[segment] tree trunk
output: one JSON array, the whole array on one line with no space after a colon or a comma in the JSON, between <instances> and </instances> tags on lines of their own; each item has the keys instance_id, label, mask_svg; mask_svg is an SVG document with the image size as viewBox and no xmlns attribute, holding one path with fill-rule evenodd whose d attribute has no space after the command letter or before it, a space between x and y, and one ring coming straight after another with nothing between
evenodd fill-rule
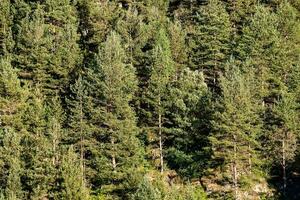
<instances>
[{"instance_id":1,"label":"tree trunk","mask_svg":"<svg viewBox=\"0 0 300 200\"><path fill-rule=\"evenodd\" d=\"M238 198L238 192L237 177L237 151L236 136L234 136L234 154L233 169L233 177L234 191L235 199L237 200Z\"/></svg>"},{"instance_id":2,"label":"tree trunk","mask_svg":"<svg viewBox=\"0 0 300 200\"><path fill-rule=\"evenodd\" d=\"M53 161L53 166L56 166L58 160L58 156L57 149L59 141L59 128L57 123L59 122L55 122L53 126L54 126L52 131L53 136L52 143L52 148L54 155L53 153L52 163Z\"/></svg>"},{"instance_id":3,"label":"tree trunk","mask_svg":"<svg viewBox=\"0 0 300 200\"><path fill-rule=\"evenodd\" d=\"M113 171L116 171L116 163L115 154L116 153L112 152L112 163ZM111 138L111 144L114 152L114 145L115 143L114 138Z\"/></svg>"},{"instance_id":4,"label":"tree trunk","mask_svg":"<svg viewBox=\"0 0 300 200\"><path fill-rule=\"evenodd\" d=\"M285 197L286 193L287 182L286 173L286 156L285 147L286 149L285 139L283 139L282 142L282 162L283 178L282 176L283 180L283 194Z\"/></svg>"},{"instance_id":5,"label":"tree trunk","mask_svg":"<svg viewBox=\"0 0 300 200\"><path fill-rule=\"evenodd\" d=\"M165 172L164 171L164 167L163 152L162 134L162 122L161 107L160 109L161 105L161 100L159 96L159 112L158 121L159 125L158 123L159 127L159 145L160 157L160 161L161 173Z\"/></svg>"},{"instance_id":6,"label":"tree trunk","mask_svg":"<svg viewBox=\"0 0 300 200\"><path fill-rule=\"evenodd\" d=\"M82 98L80 98L80 161L82 180L82 184L85 184L85 171L84 154L83 137L83 113L82 102Z\"/></svg>"},{"instance_id":7,"label":"tree trunk","mask_svg":"<svg viewBox=\"0 0 300 200\"><path fill-rule=\"evenodd\" d=\"M249 172L251 175L252 171L252 158L251 160L252 156L251 151L251 146L249 142L248 147L248 152L249 150L248 156L248 160L249 164L248 162L249 166Z\"/></svg>"}]
</instances>

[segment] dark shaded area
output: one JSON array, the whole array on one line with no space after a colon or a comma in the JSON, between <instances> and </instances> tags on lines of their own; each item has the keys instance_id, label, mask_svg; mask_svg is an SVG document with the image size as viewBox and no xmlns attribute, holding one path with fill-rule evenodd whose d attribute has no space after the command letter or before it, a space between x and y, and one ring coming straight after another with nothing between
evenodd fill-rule
<instances>
[{"instance_id":1,"label":"dark shaded area","mask_svg":"<svg viewBox=\"0 0 300 200\"><path fill-rule=\"evenodd\" d=\"M275 164L271 170L271 175L269 180L268 181L271 187L273 187L276 191L277 196L278 194L278 199L283 200L299 200L300 198L300 154L296 155L296 159L293 163L289 163L287 167L287 185L286 192L284 195L283 187L282 168L280 164Z\"/></svg>"}]
</instances>

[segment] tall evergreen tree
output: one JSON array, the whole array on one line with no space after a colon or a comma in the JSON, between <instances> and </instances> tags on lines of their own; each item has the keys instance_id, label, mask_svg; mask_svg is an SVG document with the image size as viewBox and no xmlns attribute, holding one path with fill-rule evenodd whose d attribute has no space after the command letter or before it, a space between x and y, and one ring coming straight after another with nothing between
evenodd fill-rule
<instances>
[{"instance_id":1,"label":"tall evergreen tree","mask_svg":"<svg viewBox=\"0 0 300 200\"><path fill-rule=\"evenodd\" d=\"M53 197L52 189L54 188L55 180L55 166L53 165L52 142L49 138L48 134L47 121L47 112L44 97L41 93L39 89L36 89L30 96L26 110L23 118L26 131L24 138L24 149L22 157L26 160L25 170L24 187L27 191L26 199L32 199L49 198Z\"/></svg>"},{"instance_id":2,"label":"tall evergreen tree","mask_svg":"<svg viewBox=\"0 0 300 200\"><path fill-rule=\"evenodd\" d=\"M1 179L5 179L5 183L2 183L1 187L5 192L5 198L9 200L16 200L23 199L23 194L21 180L23 163L21 159L21 155L22 149L20 142L21 142L21 134L16 132L11 128L5 128L0 131L3 133L2 144L0 148L1 156L1 167L4 172L4 178L2 175Z\"/></svg>"},{"instance_id":3,"label":"tall evergreen tree","mask_svg":"<svg viewBox=\"0 0 300 200\"><path fill-rule=\"evenodd\" d=\"M215 117L213 124L215 130L210 137L210 140L212 144L213 158L216 162L220 162L222 174L219 181L224 181L232 186L228 194L229 196L231 191L235 199L239 199L242 198L243 185L251 184L251 178L258 181L259 173L255 173L259 164L258 159L260 155L254 150L258 147L256 142L257 134L260 128L258 111L259 103L255 98L253 91L253 76L242 73L235 64L231 61L225 74L221 80L222 95L220 103L220 108L216 110ZM246 183L247 178L250 182Z\"/></svg>"},{"instance_id":4,"label":"tall evergreen tree","mask_svg":"<svg viewBox=\"0 0 300 200\"><path fill-rule=\"evenodd\" d=\"M89 191L84 182L80 181L84 178L83 175L82 171L81 162L74 150L72 145L67 152L66 155L63 156L62 161L61 171L63 180L63 191L62 198L68 200L86 200L90 199L89 195Z\"/></svg>"},{"instance_id":5,"label":"tall evergreen tree","mask_svg":"<svg viewBox=\"0 0 300 200\"><path fill-rule=\"evenodd\" d=\"M229 50L230 44L231 25L228 13L226 12L224 4L218 0L210 0L206 6L200 7L197 18L198 24L195 28L195 35L190 44L191 52L190 59L191 65L194 69L199 69L204 70L207 80L209 86L213 88L218 87L218 78L224 70L224 66L230 54Z\"/></svg>"},{"instance_id":6,"label":"tall evergreen tree","mask_svg":"<svg viewBox=\"0 0 300 200\"><path fill-rule=\"evenodd\" d=\"M65 137L66 130L62 127L65 120L65 114L63 109L61 105L61 102L58 96L54 96L56 97L51 98L45 108L46 112L46 131L44 136L49 146L45 145L48 149L44 149L49 152L47 160L51 160L49 168L49 175L52 176L50 184L51 187L49 193L54 198L59 198L60 187L59 183L60 177L59 171L56 169L59 169L62 158L61 159L62 149L62 141Z\"/></svg>"},{"instance_id":7,"label":"tall evergreen tree","mask_svg":"<svg viewBox=\"0 0 300 200\"><path fill-rule=\"evenodd\" d=\"M114 27L118 20L120 16L121 9L117 1L108 1L86 0L80 0L77 4L78 11L79 17L79 30L81 34L80 43L82 49L84 54L84 65L88 66L95 65L96 61L97 54L100 46L99 45L105 41L107 36Z\"/></svg>"},{"instance_id":8,"label":"tall evergreen tree","mask_svg":"<svg viewBox=\"0 0 300 200\"><path fill-rule=\"evenodd\" d=\"M7 52L8 54L12 49L13 44L11 28L12 24L12 18L13 18L11 10L11 4L9 0L5 0L1 2L0 9L0 56L7 56Z\"/></svg>"},{"instance_id":9,"label":"tall evergreen tree","mask_svg":"<svg viewBox=\"0 0 300 200\"><path fill-rule=\"evenodd\" d=\"M138 129L137 129L133 110L130 105L130 101L132 100L137 84L135 76L134 68L130 65L125 64L126 55L121 43L120 37L116 33L112 32L108 37L101 50L100 49L99 63L93 74L89 77L90 83L94 83L90 89L90 94L94 97L92 101L94 106L92 121L95 127L95 139L99 142L98 156L95 164L99 167L98 180L102 186L103 192L107 192L117 196L113 198L126 197L126 192L137 183L139 175L143 167L143 158L141 146L137 138ZM93 90L95 86L100 87L96 90Z\"/></svg>"},{"instance_id":10,"label":"tall evergreen tree","mask_svg":"<svg viewBox=\"0 0 300 200\"><path fill-rule=\"evenodd\" d=\"M164 127L164 119L166 110L165 109L168 102L166 100L166 95L169 83L174 79L175 72L175 68L173 64L169 41L165 31L162 27L157 33L155 44L154 48L152 52L152 62L148 89L147 87L146 98L149 110L145 110L148 112L148 122L147 127L152 133L154 137L152 139L154 143L154 153L153 157L155 161L159 157L159 167L161 172L163 173L164 169L163 141Z\"/></svg>"},{"instance_id":11,"label":"tall evergreen tree","mask_svg":"<svg viewBox=\"0 0 300 200\"><path fill-rule=\"evenodd\" d=\"M0 74L1 72L0 79L0 113L1 111L0 120L1 126L15 128L16 130L20 130L23 128L22 117L28 96L28 91L25 86L22 87L17 75L17 70L12 67L10 58L0 58Z\"/></svg>"},{"instance_id":12,"label":"tall evergreen tree","mask_svg":"<svg viewBox=\"0 0 300 200\"><path fill-rule=\"evenodd\" d=\"M79 152L80 156L80 161L82 184L86 184L86 177L85 179L86 173L86 157L88 146L94 143L90 141L92 137L90 128L89 123L89 119L86 112L88 104L87 105L88 97L87 90L85 82L80 75L78 79L71 87L71 94L67 101L69 113L68 124L69 128L66 137L63 139L68 143L74 145L75 152Z\"/></svg>"},{"instance_id":13,"label":"tall evergreen tree","mask_svg":"<svg viewBox=\"0 0 300 200\"><path fill-rule=\"evenodd\" d=\"M68 81L68 77L77 64L80 59L80 54L77 42L79 38L77 34L77 23L76 12L74 7L69 0L59 1L48 0L41 3L37 2L29 4L23 3L27 9L21 8L15 5L16 11L22 13L20 19L16 20L15 35L16 40L15 51L15 58L14 62L15 66L21 70L20 77L23 79L29 79L34 85L39 84L42 88L43 92L47 94L55 94L55 90L60 92L64 90Z\"/></svg>"},{"instance_id":14,"label":"tall evergreen tree","mask_svg":"<svg viewBox=\"0 0 300 200\"><path fill-rule=\"evenodd\" d=\"M175 21L175 22L170 24L169 29L170 46L173 60L176 66L175 66L178 76L182 70L183 71L187 64L188 60L188 52L186 48L186 31L182 26L179 21Z\"/></svg>"},{"instance_id":15,"label":"tall evergreen tree","mask_svg":"<svg viewBox=\"0 0 300 200\"><path fill-rule=\"evenodd\" d=\"M223 1L225 4L229 14L231 20L235 35L237 36L242 32L240 32L242 27L248 23L251 18L251 17L255 12L255 8L259 3L259 1L255 0L228 0L230 1L223 0Z\"/></svg>"},{"instance_id":16,"label":"tall evergreen tree","mask_svg":"<svg viewBox=\"0 0 300 200\"><path fill-rule=\"evenodd\" d=\"M299 135L299 127L297 123L299 116L297 112L298 105L296 103L294 95L290 93L283 92L281 99L276 102L275 105L270 108L270 114L269 118L266 122L267 129L269 133L268 136L269 141L267 147L269 154L272 158L273 162L281 166L282 184L282 193L286 198L287 184L287 172L289 164L295 157L297 148L297 142ZM280 157L277 156L280 155Z\"/></svg>"},{"instance_id":17,"label":"tall evergreen tree","mask_svg":"<svg viewBox=\"0 0 300 200\"><path fill-rule=\"evenodd\" d=\"M273 81L275 85L283 80L280 80L280 76L276 75L276 71L280 70L280 65L276 64L280 58L279 54L280 50L280 40L279 33L277 29L278 19L276 15L263 6L260 5L256 7L256 11L249 25L243 28L243 35L239 42L239 46L236 48L239 55L238 57L241 61L245 62L248 60L250 64L255 70L257 77L257 91L262 98L265 98L265 102L267 103L267 97L273 95L268 92L268 87L272 85Z\"/></svg>"},{"instance_id":18,"label":"tall evergreen tree","mask_svg":"<svg viewBox=\"0 0 300 200\"><path fill-rule=\"evenodd\" d=\"M21 157L22 148L20 142L23 135L23 131L24 129L22 121L22 117L24 113L24 107L26 107L27 92L26 88L21 87L19 79L17 77L17 71L11 66L9 58L4 58L4 57L0 59L0 73L1 71L0 80L0 115L1 137L1 166L2 170L1 175L1 189L5 191L5 195L6 199L21 199L23 195L22 186L21 187L22 166L23 168Z\"/></svg>"},{"instance_id":19,"label":"tall evergreen tree","mask_svg":"<svg viewBox=\"0 0 300 200\"><path fill-rule=\"evenodd\" d=\"M179 174L185 178L197 178L203 175L204 170L206 166L209 155L205 150L208 145L207 134L210 132L207 130L210 118L210 113L207 108L209 105L208 99L209 95L208 89L204 81L203 73L196 71L192 71L188 69L184 69L178 76L178 79L170 84L168 94L168 101L169 103L166 110L166 121L165 119L166 133L165 141L166 157L167 163L170 168L175 169Z\"/></svg>"}]
</instances>

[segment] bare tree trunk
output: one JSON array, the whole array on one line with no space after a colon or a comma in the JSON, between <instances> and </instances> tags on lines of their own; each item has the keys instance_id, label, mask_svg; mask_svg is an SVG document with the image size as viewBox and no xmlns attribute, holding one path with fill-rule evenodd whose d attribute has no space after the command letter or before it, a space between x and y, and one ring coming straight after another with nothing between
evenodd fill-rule
<instances>
[{"instance_id":1,"label":"bare tree trunk","mask_svg":"<svg viewBox=\"0 0 300 200\"><path fill-rule=\"evenodd\" d=\"M237 177L237 151L236 136L234 136L234 154L233 169L233 177L234 191L235 199L237 200L238 198L238 192Z\"/></svg>"},{"instance_id":2,"label":"bare tree trunk","mask_svg":"<svg viewBox=\"0 0 300 200\"><path fill-rule=\"evenodd\" d=\"M82 183L84 186L85 182L85 169L84 154L83 137L83 117L82 98L80 98L80 159L81 173Z\"/></svg>"},{"instance_id":3,"label":"bare tree trunk","mask_svg":"<svg viewBox=\"0 0 300 200\"><path fill-rule=\"evenodd\" d=\"M161 99L159 96L159 112L158 121L159 125L158 123L159 127L158 126L159 130L159 147L160 157L160 161L161 173L165 172L164 171L164 167L163 152L162 134L162 122L161 107L160 109L161 105Z\"/></svg>"},{"instance_id":4,"label":"bare tree trunk","mask_svg":"<svg viewBox=\"0 0 300 200\"><path fill-rule=\"evenodd\" d=\"M248 152L249 150L248 156L248 160L249 164L248 162L249 166L249 172L251 175L252 171L252 158L251 160L252 156L251 151L251 146L249 142L248 147Z\"/></svg>"},{"instance_id":5,"label":"bare tree trunk","mask_svg":"<svg viewBox=\"0 0 300 200\"><path fill-rule=\"evenodd\" d=\"M112 152L112 163L113 171L116 171L116 165L115 152ZM115 143L114 138L111 138L111 144L113 149L114 149L114 145Z\"/></svg>"},{"instance_id":6,"label":"bare tree trunk","mask_svg":"<svg viewBox=\"0 0 300 200\"><path fill-rule=\"evenodd\" d=\"M55 121L54 125L52 132L53 135L52 144L53 145L52 148L54 154L52 160L54 167L57 164L58 158L57 148L59 140L59 125L56 123L59 123Z\"/></svg>"},{"instance_id":7,"label":"bare tree trunk","mask_svg":"<svg viewBox=\"0 0 300 200\"><path fill-rule=\"evenodd\" d=\"M285 147L286 149L285 139L283 139L282 142L282 162L283 178L282 176L283 180L283 194L285 197L286 193L287 182L286 173L286 156Z\"/></svg>"},{"instance_id":8,"label":"bare tree trunk","mask_svg":"<svg viewBox=\"0 0 300 200\"><path fill-rule=\"evenodd\" d=\"M53 151L54 155L52 159L53 166L57 165L56 164L56 138L53 138L52 142L53 144Z\"/></svg>"}]
</instances>

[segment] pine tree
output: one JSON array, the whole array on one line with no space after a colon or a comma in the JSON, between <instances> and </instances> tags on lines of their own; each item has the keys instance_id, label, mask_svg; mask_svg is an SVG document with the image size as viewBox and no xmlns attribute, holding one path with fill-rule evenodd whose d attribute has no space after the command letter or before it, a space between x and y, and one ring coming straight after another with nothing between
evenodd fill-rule
<instances>
[{"instance_id":1,"label":"pine tree","mask_svg":"<svg viewBox=\"0 0 300 200\"><path fill-rule=\"evenodd\" d=\"M198 11L198 15L197 20L198 24L195 28L195 36L189 41L191 41L189 45L191 49L190 64L193 69L199 69L204 70L207 80L208 86L214 88L218 88L218 78L224 70L224 66L230 54L229 49L230 42L231 26L229 16L225 9L224 4L218 0L210 0L207 5L201 7Z\"/></svg>"},{"instance_id":2,"label":"pine tree","mask_svg":"<svg viewBox=\"0 0 300 200\"><path fill-rule=\"evenodd\" d=\"M276 59L276 65L280 66L276 72L276 76L281 77L282 82L284 82L289 89L295 91L297 87L297 83L298 79L297 76L299 65L299 52L300 48L299 43L300 40L299 35L299 21L298 17L299 13L290 3L284 1L279 5L277 13L278 17L278 28L281 37L280 42L280 50L278 54L278 59Z\"/></svg>"},{"instance_id":3,"label":"pine tree","mask_svg":"<svg viewBox=\"0 0 300 200\"><path fill-rule=\"evenodd\" d=\"M33 199L48 198L53 197L53 193L51 193L55 183L55 173L53 162L52 145L52 141L49 140L47 126L47 112L44 97L41 93L39 89L35 89L30 96L23 119L24 121L24 125L26 129L26 133L24 133L24 148L22 157L26 160L26 164L24 182L24 187L28 193L26 197L28 199Z\"/></svg>"},{"instance_id":4,"label":"pine tree","mask_svg":"<svg viewBox=\"0 0 300 200\"><path fill-rule=\"evenodd\" d=\"M78 79L72 87L71 85L71 90L72 94L70 96L67 100L68 107L69 111L68 125L69 127L67 136L63 139L68 143L74 145L74 150L80 154L80 164L82 175L81 173L82 180L82 184L86 184L86 177L85 179L86 173L86 158L85 154L87 153L87 147L94 142L88 141L92 138L91 134L88 117L86 113L87 107L88 96L85 82L80 75Z\"/></svg>"},{"instance_id":5,"label":"pine tree","mask_svg":"<svg viewBox=\"0 0 300 200\"><path fill-rule=\"evenodd\" d=\"M159 159L159 167L162 174L164 172L163 143L164 121L166 104L168 103L165 96L169 85L174 77L175 73L175 68L173 64L169 41L165 31L162 27L157 33L155 45L152 51L152 62L149 81L149 85L147 89L146 96L147 107L152 109L146 110L148 117L147 128L150 132L150 142L152 140L157 144L154 144L154 154L153 157L155 162L158 157ZM151 131L153 135L151 137ZM158 152L155 150L158 149Z\"/></svg>"},{"instance_id":6,"label":"pine tree","mask_svg":"<svg viewBox=\"0 0 300 200\"><path fill-rule=\"evenodd\" d=\"M233 25L235 35L237 36L242 32L240 32L242 27L248 23L252 16L255 12L255 8L258 4L259 1L255 0L230 0L228 1L224 1L230 17L230 19Z\"/></svg>"},{"instance_id":7,"label":"pine tree","mask_svg":"<svg viewBox=\"0 0 300 200\"><path fill-rule=\"evenodd\" d=\"M2 184L2 189L5 190L5 195L7 199L22 199L22 192L20 179L22 174L22 163L20 155L21 151L20 141L22 137L23 133L23 129L22 118L24 110L26 103L27 94L26 89L21 87L20 82L17 77L16 70L11 66L9 58L0 58L0 69L1 73L0 78L0 109L1 113L0 117L1 133L1 144L2 142L1 151L1 163L2 171L1 176Z\"/></svg>"},{"instance_id":8,"label":"pine tree","mask_svg":"<svg viewBox=\"0 0 300 200\"><path fill-rule=\"evenodd\" d=\"M249 66L253 67L257 76L257 91L261 97L261 98L265 98L265 102L268 103L267 97L273 95L268 93L268 88L274 81L274 85L281 81L279 76L275 73L280 69L280 65L275 64L281 59L279 55L280 49L280 35L277 29L278 18L275 14L271 12L266 8L261 5L256 7L256 12L253 17L250 24L243 28L243 33L242 37L239 42L239 46L237 48L238 55L238 59L244 62L249 62Z\"/></svg>"},{"instance_id":9,"label":"pine tree","mask_svg":"<svg viewBox=\"0 0 300 200\"><path fill-rule=\"evenodd\" d=\"M291 93L283 92L281 97L270 109L270 114L269 118L266 122L267 129L269 134L268 135L269 140L267 144L267 149L272 158L273 162L279 164L281 167L282 173L282 194L286 197L287 183L287 172L289 163L295 158L297 146L297 140L299 136L299 127L297 123L299 116L297 112L298 105L295 100L295 96ZM280 157L277 156L280 155Z\"/></svg>"},{"instance_id":10,"label":"pine tree","mask_svg":"<svg viewBox=\"0 0 300 200\"><path fill-rule=\"evenodd\" d=\"M81 165L82 165L80 160L74 150L72 145L64 156L63 155L62 161L61 170L63 181L63 191L62 198L68 200L86 200L90 199L89 195L89 191L84 182L82 182L82 179L84 179Z\"/></svg>"},{"instance_id":11,"label":"pine tree","mask_svg":"<svg viewBox=\"0 0 300 200\"><path fill-rule=\"evenodd\" d=\"M32 11L33 13L29 16L30 10L30 6L23 2L24 7L29 10L25 10L22 6L21 8L16 8L16 10L23 9L21 13L26 16L18 20L21 25L18 26L19 30L16 34L15 56L14 63L15 67L20 70L19 74L21 79L29 79L36 83L39 83L48 78L46 73L44 73L47 65L48 53L46 48L43 47L46 45L46 38L44 33L45 29L44 19L43 17L44 13L40 5L36 10Z\"/></svg>"},{"instance_id":12,"label":"pine tree","mask_svg":"<svg viewBox=\"0 0 300 200\"><path fill-rule=\"evenodd\" d=\"M4 0L1 2L0 9L0 56L7 56L7 54L11 51L13 44L11 28L12 24L12 17L11 8L11 4L9 0Z\"/></svg>"},{"instance_id":13,"label":"pine tree","mask_svg":"<svg viewBox=\"0 0 300 200\"><path fill-rule=\"evenodd\" d=\"M88 66L92 65L96 63L96 56L98 52L99 48L99 44L103 43L106 39L107 36L114 27L118 20L120 15L121 9L116 1L108 1L86 0L81 0L77 3L79 18L79 30L81 34L80 44L84 52L84 65Z\"/></svg>"},{"instance_id":14,"label":"pine tree","mask_svg":"<svg viewBox=\"0 0 300 200\"><path fill-rule=\"evenodd\" d=\"M117 21L115 29L124 41L124 46L126 53L128 56L128 62L135 66L139 66L142 61L143 63L143 58L140 57L145 55L142 51L143 46L148 40L148 38L151 33L150 29L144 21L148 16L138 11L145 9L141 4L137 4L132 2L128 2L127 9L122 10L120 17Z\"/></svg>"},{"instance_id":15,"label":"pine tree","mask_svg":"<svg viewBox=\"0 0 300 200\"><path fill-rule=\"evenodd\" d=\"M188 63L187 64L188 58L188 52L186 48L186 31L182 26L179 21L175 21L175 22L170 24L169 26L169 30L170 46L172 54L173 61L174 61L177 73L177 74L181 73L179 72L185 69L184 68Z\"/></svg>"},{"instance_id":16,"label":"pine tree","mask_svg":"<svg viewBox=\"0 0 300 200\"><path fill-rule=\"evenodd\" d=\"M253 77L249 74L243 74L234 63L232 60L228 65L228 69L225 74L221 79L222 96L220 102L220 108L216 109L215 117L213 124L215 130L210 137L213 153L213 159L221 164L221 175L220 179L226 183L231 185L231 191L235 199L240 199L241 197L242 185L249 184L251 185L251 182L246 183L248 178L255 180L260 174L254 173L259 165L258 158L260 155L254 150L259 147L256 141L258 131L260 130L259 117L259 101L256 100L253 91Z\"/></svg>"},{"instance_id":17,"label":"pine tree","mask_svg":"<svg viewBox=\"0 0 300 200\"><path fill-rule=\"evenodd\" d=\"M125 198L126 191L131 188L136 184L143 165L142 150L139 142L137 138L138 129L137 129L133 110L129 104L132 99L137 84L135 76L134 68L130 65L125 64L126 55L121 43L120 37L116 33L112 32L108 37L101 50L100 49L99 63L93 74L89 77L90 83L94 83L89 90L93 98L94 107L92 119L93 124L96 130L96 138L99 144L99 148L97 153L96 164L98 168L98 180L102 186L103 192L107 192ZM94 90L95 85L98 89ZM113 197L118 199L118 196ZM100 98L94 98L98 96Z\"/></svg>"},{"instance_id":18,"label":"pine tree","mask_svg":"<svg viewBox=\"0 0 300 200\"><path fill-rule=\"evenodd\" d=\"M0 133L4 133L1 142L2 144L0 148L1 156L1 167L3 171L1 179L5 179L5 183L1 184L1 189L4 189L5 193L5 199L12 200L18 200L23 198L23 194L21 182L22 171L23 163L21 159L21 155L22 149L20 142L21 142L21 134L16 132L11 128L3 128Z\"/></svg>"},{"instance_id":19,"label":"pine tree","mask_svg":"<svg viewBox=\"0 0 300 200\"><path fill-rule=\"evenodd\" d=\"M20 81L17 76L17 70L11 66L11 58L1 58L0 61L0 113L1 111L0 120L1 126L5 126L13 128L20 131L23 127L22 120L22 116L24 111L24 107L26 107L26 102L28 94L26 87L22 87Z\"/></svg>"},{"instance_id":20,"label":"pine tree","mask_svg":"<svg viewBox=\"0 0 300 200\"><path fill-rule=\"evenodd\" d=\"M170 168L175 169L179 174L185 178L197 178L202 175L209 155L204 150L208 144L207 135L209 132L206 128L208 127L210 116L207 108L209 105L207 97L209 97L209 93L206 85L204 81L203 73L196 71L192 71L188 69L184 69L178 75L178 79L172 83L168 92L169 95L168 100L169 104L166 110L166 121L165 125L167 134L165 139L166 159Z\"/></svg>"},{"instance_id":21,"label":"pine tree","mask_svg":"<svg viewBox=\"0 0 300 200\"><path fill-rule=\"evenodd\" d=\"M49 162L50 166L49 166L49 175L47 176L52 176L48 183L50 186L49 192L49 196L52 196L54 198L58 198L60 195L60 175L58 170L60 166L61 162L61 156L63 147L62 146L62 141L65 137L66 130L63 127L63 123L65 120L65 114L63 109L61 105L62 104L58 96L54 96L56 97L51 98L45 108L46 114L46 133L42 136L48 144L44 144L46 147L45 151L49 151L46 158Z\"/></svg>"},{"instance_id":22,"label":"pine tree","mask_svg":"<svg viewBox=\"0 0 300 200\"><path fill-rule=\"evenodd\" d=\"M80 60L79 48L77 42L79 38L77 34L77 21L75 9L69 0L59 1L48 0L39 4L38 2L29 4L23 3L28 9L25 13L23 18L21 17L17 20L16 33L15 58L14 63L17 68L21 70L20 75L21 79L29 79L33 85L39 84L42 88L43 92L47 94L55 94L56 91L63 92L68 82L69 75ZM15 5L16 11L21 13L24 12L22 7L18 9L18 5Z\"/></svg>"}]
</instances>

